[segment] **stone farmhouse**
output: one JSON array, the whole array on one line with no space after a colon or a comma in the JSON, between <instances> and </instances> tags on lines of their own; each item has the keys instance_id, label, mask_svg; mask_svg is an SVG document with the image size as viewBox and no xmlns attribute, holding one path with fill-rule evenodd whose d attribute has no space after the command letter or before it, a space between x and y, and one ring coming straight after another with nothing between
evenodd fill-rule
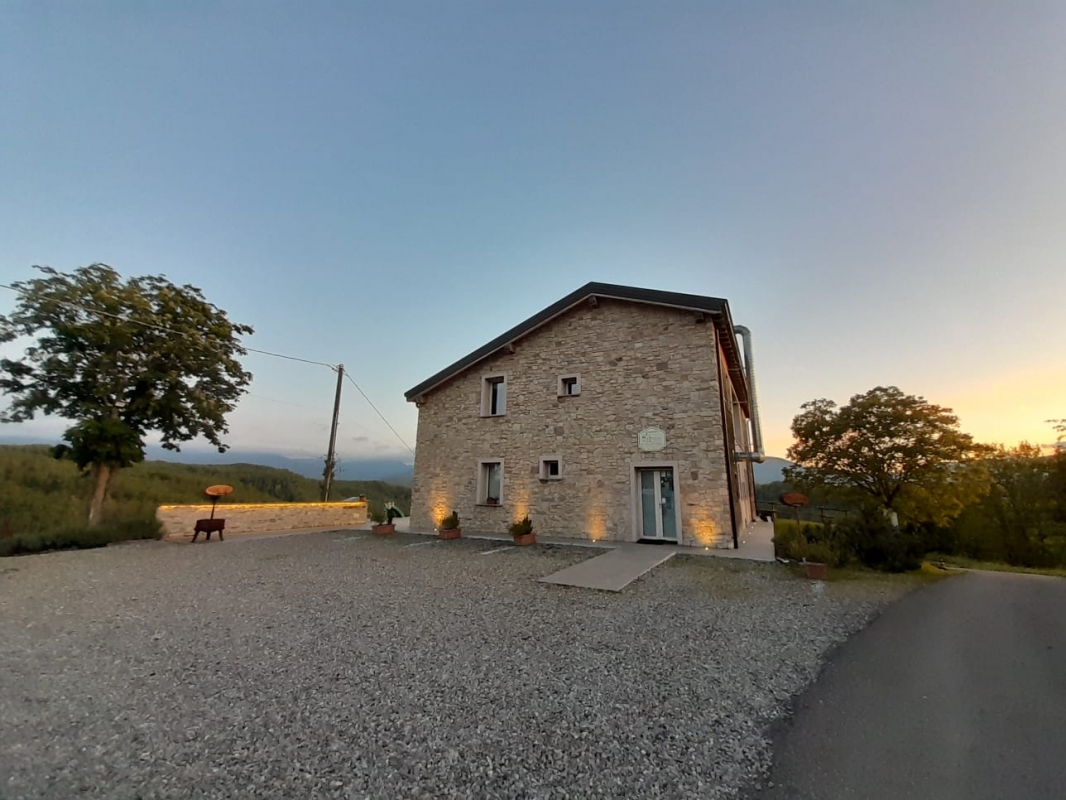
<instances>
[{"instance_id":1,"label":"stone farmhouse","mask_svg":"<svg viewBox=\"0 0 1066 800\"><path fill-rule=\"evenodd\" d=\"M431 531L454 509L468 532L505 533L509 524L528 515L539 535L599 540L668 542L686 546L736 548L756 518L752 462L762 460L749 331L733 324L727 300L593 282L582 287L409 390L405 395L419 410L411 521L412 530Z\"/></svg>"}]
</instances>

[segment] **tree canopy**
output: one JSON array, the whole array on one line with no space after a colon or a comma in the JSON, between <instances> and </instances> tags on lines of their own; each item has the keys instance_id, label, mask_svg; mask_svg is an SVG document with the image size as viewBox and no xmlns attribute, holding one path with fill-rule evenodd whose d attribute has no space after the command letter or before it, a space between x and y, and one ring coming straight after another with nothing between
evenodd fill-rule
<instances>
[{"instance_id":1,"label":"tree canopy","mask_svg":"<svg viewBox=\"0 0 1066 800\"><path fill-rule=\"evenodd\" d=\"M227 449L221 438L228 431L225 415L233 409L252 377L238 360L245 352L239 337L254 332L250 326L234 323L193 285L174 285L161 275L124 278L108 265L96 263L65 274L49 267L37 267L43 276L12 285L19 294L14 312L0 318L0 343L23 337L34 339L20 359L0 359L0 388L10 399L9 407L0 414L0 422L19 422L33 419L37 413L59 416L75 423L63 436L68 443L56 452L71 456L82 469L91 469L95 477L89 523L98 521L113 470L144 460L144 435L156 431L164 448L178 450L181 443L202 436L221 451Z\"/></svg>"},{"instance_id":2,"label":"tree canopy","mask_svg":"<svg viewBox=\"0 0 1066 800\"><path fill-rule=\"evenodd\" d=\"M1057 433L1057 441L1060 442L1066 441L1066 419L1055 419L1047 421Z\"/></svg>"},{"instance_id":3,"label":"tree canopy","mask_svg":"<svg viewBox=\"0 0 1066 800\"><path fill-rule=\"evenodd\" d=\"M903 393L898 387L878 387L853 397L844 407L824 398L805 403L791 425L796 441L787 453L795 465L785 470L786 479L801 486L825 488L857 498L913 521L943 523L956 516L967 503L982 495L987 487L987 473L977 458L987 451L959 429L957 417L949 409L927 402L924 398Z\"/></svg>"}]
</instances>

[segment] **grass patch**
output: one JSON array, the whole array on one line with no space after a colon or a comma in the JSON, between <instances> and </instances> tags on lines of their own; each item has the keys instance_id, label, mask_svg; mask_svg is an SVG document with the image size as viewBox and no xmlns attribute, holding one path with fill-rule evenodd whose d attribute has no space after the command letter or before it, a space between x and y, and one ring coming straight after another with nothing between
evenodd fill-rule
<instances>
[{"instance_id":1,"label":"grass patch","mask_svg":"<svg viewBox=\"0 0 1066 800\"><path fill-rule=\"evenodd\" d=\"M58 550L99 548L117 542L147 539L158 539L161 534L161 526L154 517L150 519L138 519L115 522L96 528L76 528L41 534L21 534L0 538L0 557L22 555Z\"/></svg>"},{"instance_id":2,"label":"grass patch","mask_svg":"<svg viewBox=\"0 0 1066 800\"><path fill-rule=\"evenodd\" d=\"M820 530L825 527L822 523L803 520L798 523L795 519L779 518L774 519L773 525L775 536L780 534L786 536L791 534L806 533L808 529L815 530Z\"/></svg>"},{"instance_id":3,"label":"grass patch","mask_svg":"<svg viewBox=\"0 0 1066 800\"><path fill-rule=\"evenodd\" d=\"M1058 577L1066 577L1066 568L1042 568L1015 566L1002 562L977 560L962 556L933 554L928 554L927 560L933 562L943 561L947 566L964 569L1030 574Z\"/></svg>"},{"instance_id":4,"label":"grass patch","mask_svg":"<svg viewBox=\"0 0 1066 800\"><path fill-rule=\"evenodd\" d=\"M884 572L857 565L851 565L844 567L831 567L827 570L826 583L880 583L902 585L922 585L935 582L962 573L957 569L942 569L927 561L922 563L920 569L904 572ZM804 565L794 562L787 565L787 570L794 576L806 579Z\"/></svg>"},{"instance_id":5,"label":"grass patch","mask_svg":"<svg viewBox=\"0 0 1066 800\"><path fill-rule=\"evenodd\" d=\"M879 571L859 566L851 566L839 568L830 568L827 573L827 582L870 581L877 581L889 583L912 584L924 584L938 581L959 573L958 570L942 569L927 561L923 563L919 569L906 572L892 573ZM804 568L798 564L791 568L798 575L804 575Z\"/></svg>"}]
</instances>

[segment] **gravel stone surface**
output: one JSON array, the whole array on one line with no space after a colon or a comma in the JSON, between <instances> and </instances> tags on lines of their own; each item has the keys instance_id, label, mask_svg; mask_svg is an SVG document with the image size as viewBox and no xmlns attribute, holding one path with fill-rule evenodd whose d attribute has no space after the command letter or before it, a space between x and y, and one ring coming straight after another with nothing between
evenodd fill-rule
<instances>
[{"instance_id":1,"label":"gravel stone surface","mask_svg":"<svg viewBox=\"0 0 1066 800\"><path fill-rule=\"evenodd\" d=\"M826 653L906 589L890 582L818 585L795 578L781 567L707 558L674 558L618 594L541 584L535 579L599 553L587 549L556 547L511 548L483 556L501 543L466 540L407 546L428 540L408 534L378 540L363 532L341 531L194 545L152 542L0 560L0 798L61 797L732 797L766 773L770 756L766 728L816 674Z\"/></svg>"}]
</instances>

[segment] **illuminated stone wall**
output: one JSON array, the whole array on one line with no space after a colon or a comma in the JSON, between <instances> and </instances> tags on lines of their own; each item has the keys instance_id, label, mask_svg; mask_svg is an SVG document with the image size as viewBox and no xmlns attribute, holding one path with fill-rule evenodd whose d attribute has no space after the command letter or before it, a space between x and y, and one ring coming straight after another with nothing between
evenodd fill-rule
<instances>
[{"instance_id":1,"label":"illuminated stone wall","mask_svg":"<svg viewBox=\"0 0 1066 800\"><path fill-rule=\"evenodd\" d=\"M308 503L274 503L244 504L219 502L214 517L226 519L224 536L311 529L348 528L359 527L367 523L367 506L365 502ZM211 517L211 503L199 505L168 505L157 508L157 518L162 522L165 539L192 539L196 519Z\"/></svg>"}]
</instances>

